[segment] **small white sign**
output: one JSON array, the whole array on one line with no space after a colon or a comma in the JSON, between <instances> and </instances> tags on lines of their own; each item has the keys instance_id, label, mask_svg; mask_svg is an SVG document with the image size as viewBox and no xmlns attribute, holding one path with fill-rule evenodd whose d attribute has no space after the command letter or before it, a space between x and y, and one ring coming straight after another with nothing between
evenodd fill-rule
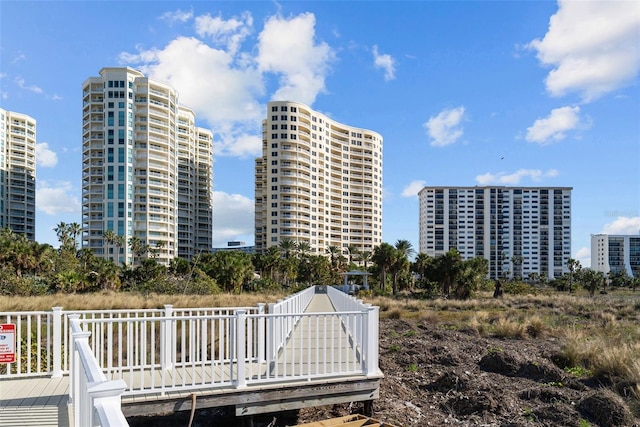
<instances>
[{"instance_id":1,"label":"small white sign","mask_svg":"<svg viewBox=\"0 0 640 427\"><path fill-rule=\"evenodd\" d=\"M15 324L0 324L0 363L14 363L16 356L16 333Z\"/></svg>"}]
</instances>

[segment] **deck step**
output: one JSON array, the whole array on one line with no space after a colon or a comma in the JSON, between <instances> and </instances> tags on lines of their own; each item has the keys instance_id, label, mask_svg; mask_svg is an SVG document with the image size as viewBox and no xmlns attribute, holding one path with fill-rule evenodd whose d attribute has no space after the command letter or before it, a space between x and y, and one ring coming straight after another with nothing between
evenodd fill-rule
<instances>
[{"instance_id":1,"label":"deck step","mask_svg":"<svg viewBox=\"0 0 640 427\"><path fill-rule=\"evenodd\" d=\"M0 427L49 427L68 426L69 424L67 407L59 408L55 406L40 406L36 407L4 408L0 409Z\"/></svg>"}]
</instances>

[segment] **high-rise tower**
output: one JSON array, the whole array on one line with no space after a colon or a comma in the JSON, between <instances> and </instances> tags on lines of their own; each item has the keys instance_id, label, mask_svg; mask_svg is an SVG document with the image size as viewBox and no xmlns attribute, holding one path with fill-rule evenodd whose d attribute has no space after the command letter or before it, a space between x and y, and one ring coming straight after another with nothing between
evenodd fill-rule
<instances>
[{"instance_id":1,"label":"high-rise tower","mask_svg":"<svg viewBox=\"0 0 640 427\"><path fill-rule=\"evenodd\" d=\"M0 109L0 228L9 228L15 233L23 234L31 241L35 241L36 175L36 120L25 114Z\"/></svg>"},{"instance_id":2,"label":"high-rise tower","mask_svg":"<svg viewBox=\"0 0 640 427\"><path fill-rule=\"evenodd\" d=\"M83 83L83 246L92 250L96 255L119 262L133 263L143 257L153 255L158 261L166 264L170 259L180 256L189 259L197 252L211 249L212 233L212 132L195 126L195 116L192 111L179 105L177 91L169 85L146 77L140 72L127 67L102 68L99 77L91 77ZM110 241L104 236L108 229L121 238L120 242ZM148 253L131 250L132 241L148 248Z\"/></svg>"},{"instance_id":3,"label":"high-rise tower","mask_svg":"<svg viewBox=\"0 0 640 427\"><path fill-rule=\"evenodd\" d=\"M551 279L568 271L567 263L571 253L571 187L510 187L496 186L492 187L425 187L419 193L419 251L430 256L440 256L455 247L464 259L483 257L489 261L489 277L494 278L518 276L526 279L532 274Z\"/></svg>"},{"instance_id":4,"label":"high-rise tower","mask_svg":"<svg viewBox=\"0 0 640 427\"><path fill-rule=\"evenodd\" d=\"M348 247L352 245L362 252L370 252L382 242L382 199L383 137L376 132L342 124L300 103L280 101L268 103L267 116L263 123L263 138L262 157L256 159L255 186L255 243L257 252L263 252L271 246L278 246L284 238L297 243L304 242L308 244L312 254L325 254L328 247L335 246L346 256Z\"/></svg>"}]
</instances>

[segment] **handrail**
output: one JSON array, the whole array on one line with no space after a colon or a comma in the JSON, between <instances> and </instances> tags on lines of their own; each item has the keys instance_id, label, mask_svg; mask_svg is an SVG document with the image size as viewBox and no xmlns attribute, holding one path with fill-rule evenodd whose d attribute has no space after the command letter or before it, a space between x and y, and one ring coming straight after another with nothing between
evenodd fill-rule
<instances>
[{"instance_id":1,"label":"handrail","mask_svg":"<svg viewBox=\"0 0 640 427\"><path fill-rule=\"evenodd\" d=\"M87 340L92 333L83 331L78 314L69 315L70 328L72 339L73 354L71 359L70 380L70 401L73 408L72 426L81 426L124 427L129 425L121 409L121 396L126 387L124 380L108 381L97 361Z\"/></svg>"}]
</instances>

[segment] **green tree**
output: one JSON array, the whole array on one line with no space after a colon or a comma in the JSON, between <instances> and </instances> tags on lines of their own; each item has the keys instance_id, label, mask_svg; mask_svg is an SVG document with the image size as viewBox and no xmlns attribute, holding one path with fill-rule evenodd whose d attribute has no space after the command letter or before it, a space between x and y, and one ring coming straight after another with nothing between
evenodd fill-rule
<instances>
[{"instance_id":1,"label":"green tree","mask_svg":"<svg viewBox=\"0 0 640 427\"><path fill-rule=\"evenodd\" d=\"M418 275L418 283L419 287L425 289L428 287L426 278L425 276L430 264L432 260L430 256L425 253L420 252L422 253L418 253L414 261L411 265L411 270Z\"/></svg>"},{"instance_id":2,"label":"green tree","mask_svg":"<svg viewBox=\"0 0 640 427\"><path fill-rule=\"evenodd\" d=\"M376 264L380 272L380 291L384 291L386 284L386 276L390 269L394 261L394 256L396 252L395 247L387 243L383 242L383 243L373 249L372 261Z\"/></svg>"},{"instance_id":3,"label":"green tree","mask_svg":"<svg viewBox=\"0 0 640 427\"><path fill-rule=\"evenodd\" d=\"M580 281L585 289L589 291L590 296L594 296L596 291L600 288L604 286L606 281L606 277L603 272L598 272L590 268L581 269L578 274L577 272L577 277Z\"/></svg>"},{"instance_id":4,"label":"green tree","mask_svg":"<svg viewBox=\"0 0 640 427\"><path fill-rule=\"evenodd\" d=\"M569 271L569 285L568 283L569 290L568 288L569 293L573 293L573 285L574 273L579 272L581 268L581 265L579 261L575 259L571 258L569 258L567 264Z\"/></svg>"},{"instance_id":5,"label":"green tree","mask_svg":"<svg viewBox=\"0 0 640 427\"><path fill-rule=\"evenodd\" d=\"M432 274L436 281L440 283L443 296L449 297L451 293L451 289L462 269L462 258L457 249L453 248L446 253L435 258L431 266Z\"/></svg>"},{"instance_id":6,"label":"green tree","mask_svg":"<svg viewBox=\"0 0 640 427\"><path fill-rule=\"evenodd\" d=\"M224 290L228 292L241 293L243 286L253 279L253 274L254 268L249 254L241 251L220 251L213 254L205 254L200 261L201 269L208 275L215 280L218 285Z\"/></svg>"}]
</instances>

